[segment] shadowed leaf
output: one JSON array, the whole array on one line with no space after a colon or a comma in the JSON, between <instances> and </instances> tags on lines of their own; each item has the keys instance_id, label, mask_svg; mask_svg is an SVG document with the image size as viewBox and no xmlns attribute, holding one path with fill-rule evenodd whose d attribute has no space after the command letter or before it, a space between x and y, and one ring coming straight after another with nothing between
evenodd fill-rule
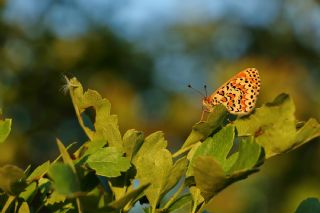
<instances>
[{"instance_id":1,"label":"shadowed leaf","mask_svg":"<svg viewBox=\"0 0 320 213\"><path fill-rule=\"evenodd\" d=\"M59 194L67 196L73 196L75 192L76 193L80 191L79 181L76 175L73 171L70 165L62 163L55 163L50 166L48 173L50 177L53 181L53 186L54 188Z\"/></svg>"},{"instance_id":2,"label":"shadowed leaf","mask_svg":"<svg viewBox=\"0 0 320 213\"><path fill-rule=\"evenodd\" d=\"M24 179L25 174L24 174L23 170L13 165L6 165L2 167L0 167L0 187L4 192L15 195L15 194L19 194L24 189L26 185Z\"/></svg>"},{"instance_id":3,"label":"shadowed leaf","mask_svg":"<svg viewBox=\"0 0 320 213\"><path fill-rule=\"evenodd\" d=\"M169 207L168 212L173 213L184 213L191 212L192 206L193 201L191 196L189 195L191 194L187 194L187 195L182 196L179 198Z\"/></svg>"},{"instance_id":4,"label":"shadowed leaf","mask_svg":"<svg viewBox=\"0 0 320 213\"><path fill-rule=\"evenodd\" d=\"M216 130L221 127L222 127L222 125L225 121L227 117L228 113L226 109L223 105L217 105L217 106L213 108L213 112L210 113L206 122L200 122L196 124L192 127L192 131L186 140L181 149L188 147L199 141L204 139L214 132Z\"/></svg>"},{"instance_id":5,"label":"shadowed leaf","mask_svg":"<svg viewBox=\"0 0 320 213\"><path fill-rule=\"evenodd\" d=\"M119 209L123 208L123 207L137 198L144 190L150 186L150 184L146 184L139 187L138 188L126 193L123 197L113 202L108 205L109 206L115 209Z\"/></svg>"},{"instance_id":6,"label":"shadowed leaf","mask_svg":"<svg viewBox=\"0 0 320 213\"><path fill-rule=\"evenodd\" d=\"M296 210L295 213L316 213L320 212L320 203L318 199L319 198L309 198L307 199L302 201Z\"/></svg>"}]
</instances>

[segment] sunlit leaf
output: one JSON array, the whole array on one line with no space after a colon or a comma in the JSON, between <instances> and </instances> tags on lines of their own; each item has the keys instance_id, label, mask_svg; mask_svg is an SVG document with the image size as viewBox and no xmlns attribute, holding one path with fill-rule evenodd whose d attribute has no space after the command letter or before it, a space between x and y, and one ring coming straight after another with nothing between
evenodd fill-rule
<instances>
[{"instance_id":1,"label":"sunlit leaf","mask_svg":"<svg viewBox=\"0 0 320 213\"><path fill-rule=\"evenodd\" d=\"M6 140L9 135L11 130L12 120L13 119L3 119L5 120L0 120L0 143L2 143ZM2 110L0 110L0 115L2 114Z\"/></svg>"},{"instance_id":2,"label":"sunlit leaf","mask_svg":"<svg viewBox=\"0 0 320 213\"><path fill-rule=\"evenodd\" d=\"M63 144L58 138L57 141L56 141L60 152L63 160L65 164L68 164L75 174L76 172L75 167L71 158L67 150Z\"/></svg>"},{"instance_id":3,"label":"sunlit leaf","mask_svg":"<svg viewBox=\"0 0 320 213\"><path fill-rule=\"evenodd\" d=\"M46 162L39 166L31 173L27 179L28 183L29 182L36 180L39 180L42 176L46 174L50 166L50 161L46 161Z\"/></svg>"},{"instance_id":4,"label":"sunlit leaf","mask_svg":"<svg viewBox=\"0 0 320 213\"><path fill-rule=\"evenodd\" d=\"M147 137L144 142L136 156L134 163L136 167L137 171L137 177L141 184L152 184L144 191L153 209L155 209L158 202L166 189L168 183L168 179L171 174L172 169L173 165L171 154L166 148L168 142L165 140L162 132L155 132Z\"/></svg>"},{"instance_id":5,"label":"sunlit leaf","mask_svg":"<svg viewBox=\"0 0 320 213\"><path fill-rule=\"evenodd\" d=\"M57 203L61 203L65 201L66 200L66 196L58 193L57 191L53 191L48 197L45 202L45 205L51 205Z\"/></svg>"},{"instance_id":6,"label":"sunlit leaf","mask_svg":"<svg viewBox=\"0 0 320 213\"><path fill-rule=\"evenodd\" d=\"M132 129L130 129L124 134L123 138L124 152L125 152L127 157L130 159L134 156L141 146L144 140L144 136L143 132Z\"/></svg>"},{"instance_id":7,"label":"sunlit leaf","mask_svg":"<svg viewBox=\"0 0 320 213\"><path fill-rule=\"evenodd\" d=\"M29 213L30 211L29 207L27 202L23 202L20 207L18 211L18 213Z\"/></svg>"},{"instance_id":8,"label":"sunlit leaf","mask_svg":"<svg viewBox=\"0 0 320 213\"><path fill-rule=\"evenodd\" d=\"M76 78L71 78L73 79L68 80L69 89L70 93L74 106L80 124L86 133L90 140L107 140L109 145L109 146L116 147L120 150L123 150L123 144L120 132L118 126L118 121L117 116L110 114L111 104L107 99L101 97L99 93L95 91L90 89L83 93L82 85L78 82ZM82 115L88 108L92 108L95 110L94 125L94 129L92 129L86 125L83 119Z\"/></svg>"},{"instance_id":9,"label":"sunlit leaf","mask_svg":"<svg viewBox=\"0 0 320 213\"><path fill-rule=\"evenodd\" d=\"M27 186L24 191L19 194L19 197L25 200L26 201L31 202L37 192L37 183L35 182L33 182Z\"/></svg>"},{"instance_id":10,"label":"sunlit leaf","mask_svg":"<svg viewBox=\"0 0 320 213\"><path fill-rule=\"evenodd\" d=\"M95 170L97 174L102 176L109 177L115 177L120 176L120 172L124 172L128 170L130 167L130 162L127 157L123 157L121 152L119 152L117 148L113 147L105 147L107 148L102 148L95 153L89 156L87 162L90 167Z\"/></svg>"},{"instance_id":11,"label":"sunlit leaf","mask_svg":"<svg viewBox=\"0 0 320 213\"><path fill-rule=\"evenodd\" d=\"M294 116L295 107L291 98L286 94L280 94L272 103L264 104L261 108L257 108L253 114L246 118L236 120L234 124L237 128L239 136L245 136L250 135L255 136L255 141L265 148L266 158L288 151L295 148L320 135L320 124L313 119L309 120L305 125L297 131L296 128L296 120Z\"/></svg>"}]
</instances>

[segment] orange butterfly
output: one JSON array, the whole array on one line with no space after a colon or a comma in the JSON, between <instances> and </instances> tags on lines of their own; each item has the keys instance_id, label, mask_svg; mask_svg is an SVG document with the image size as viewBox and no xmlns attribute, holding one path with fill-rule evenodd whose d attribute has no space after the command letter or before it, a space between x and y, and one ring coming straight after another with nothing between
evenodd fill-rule
<instances>
[{"instance_id":1,"label":"orange butterfly","mask_svg":"<svg viewBox=\"0 0 320 213\"><path fill-rule=\"evenodd\" d=\"M205 112L211 112L213 109L213 107L219 104L223 104L231 114L240 115L246 115L252 112L255 107L257 99L260 89L260 79L259 74L257 69L253 68L247 68L237 74L219 88L213 93L209 96L205 96L202 101L203 107L203 112L201 117L201 121Z\"/></svg>"}]
</instances>

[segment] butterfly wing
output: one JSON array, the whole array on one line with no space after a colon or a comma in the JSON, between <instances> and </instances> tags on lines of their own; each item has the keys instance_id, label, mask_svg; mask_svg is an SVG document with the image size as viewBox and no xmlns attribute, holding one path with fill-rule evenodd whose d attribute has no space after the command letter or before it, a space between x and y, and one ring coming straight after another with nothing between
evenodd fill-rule
<instances>
[{"instance_id":1,"label":"butterfly wing","mask_svg":"<svg viewBox=\"0 0 320 213\"><path fill-rule=\"evenodd\" d=\"M255 107L257 99L260 89L260 79L258 71L254 68L249 68L240 72L228 81L215 92L210 96L211 104L214 106L220 103L224 105L231 114L241 115L245 115L250 113Z\"/></svg>"}]
</instances>

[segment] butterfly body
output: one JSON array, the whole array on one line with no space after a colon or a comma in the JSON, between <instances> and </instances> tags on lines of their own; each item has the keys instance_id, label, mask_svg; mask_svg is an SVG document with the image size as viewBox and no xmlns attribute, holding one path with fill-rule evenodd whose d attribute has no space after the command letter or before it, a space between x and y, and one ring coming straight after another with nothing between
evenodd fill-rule
<instances>
[{"instance_id":1,"label":"butterfly body","mask_svg":"<svg viewBox=\"0 0 320 213\"><path fill-rule=\"evenodd\" d=\"M253 111L255 107L257 99L260 89L260 79L259 74L257 69L253 68L247 68L237 74L219 88L211 95L203 98L203 103L204 111L211 112L213 109L213 107L219 104L223 104L231 114L240 115L246 115Z\"/></svg>"}]
</instances>

